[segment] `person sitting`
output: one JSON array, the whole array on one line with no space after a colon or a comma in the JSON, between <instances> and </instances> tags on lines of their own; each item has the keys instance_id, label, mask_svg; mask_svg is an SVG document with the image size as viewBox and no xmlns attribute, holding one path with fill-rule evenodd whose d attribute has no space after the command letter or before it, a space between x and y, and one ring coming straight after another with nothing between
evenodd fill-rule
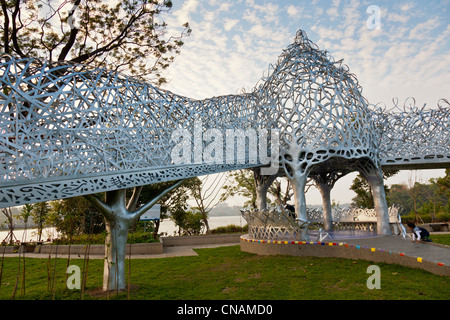
<instances>
[{"instance_id":1,"label":"person sitting","mask_svg":"<svg viewBox=\"0 0 450 320\"><path fill-rule=\"evenodd\" d=\"M410 223L407 224L412 233L413 237L413 242L418 242L422 240L422 241L429 242L433 242L431 241L433 240L429 239L430 235L428 231L425 229L424 228L415 226L415 224L410 222Z\"/></svg>"},{"instance_id":2,"label":"person sitting","mask_svg":"<svg viewBox=\"0 0 450 320\"><path fill-rule=\"evenodd\" d=\"M289 217L293 219L297 218L296 217L295 212L295 207L292 205L288 204L284 207L289 211Z\"/></svg>"}]
</instances>

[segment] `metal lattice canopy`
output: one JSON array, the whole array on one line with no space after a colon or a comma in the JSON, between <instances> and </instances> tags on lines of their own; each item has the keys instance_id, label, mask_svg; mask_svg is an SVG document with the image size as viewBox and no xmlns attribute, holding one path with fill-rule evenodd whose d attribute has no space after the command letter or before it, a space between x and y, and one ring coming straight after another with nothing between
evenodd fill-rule
<instances>
[{"instance_id":1,"label":"metal lattice canopy","mask_svg":"<svg viewBox=\"0 0 450 320\"><path fill-rule=\"evenodd\" d=\"M420 109L413 105L399 113L369 105L362 95L357 79L341 61L336 61L325 52L318 49L300 29L293 43L282 53L272 71L251 93L216 97L203 100L190 99L123 75L103 69L94 69L84 65L56 64L31 58L23 60L3 54L0 64L0 207L4 207L119 189L243 168L260 167L268 163L268 157L261 157L261 152L276 155L276 147L279 142L280 167L294 183L298 203L302 204L302 185L308 175L330 179L354 170L365 171L372 175L383 165L400 166L406 163L450 166L449 125L450 121L449 102L441 100L437 109L430 110ZM179 138L190 147L183 151L184 163L175 162L173 157L180 140L174 139L174 131L190 134ZM267 140L268 136L261 134L253 141L248 133L252 131L259 133L279 130L279 141ZM227 138L228 130L236 135L237 144L216 144L215 137ZM238 140L242 136L248 136L248 146L243 155L236 151L246 141ZM257 155L250 151L253 146L258 146Z\"/></svg>"},{"instance_id":2,"label":"metal lattice canopy","mask_svg":"<svg viewBox=\"0 0 450 320\"><path fill-rule=\"evenodd\" d=\"M336 61L325 52L321 51L308 39L303 31L299 31L293 44L288 47L280 57L278 63L269 77L257 90L262 105L269 106L275 111L273 120L281 130L282 165L289 177L309 173L315 164L321 163L333 157L341 159L347 159L370 158L374 163L378 163L377 137L375 128L367 102L361 94L361 89L356 78L341 61Z\"/></svg>"}]
</instances>

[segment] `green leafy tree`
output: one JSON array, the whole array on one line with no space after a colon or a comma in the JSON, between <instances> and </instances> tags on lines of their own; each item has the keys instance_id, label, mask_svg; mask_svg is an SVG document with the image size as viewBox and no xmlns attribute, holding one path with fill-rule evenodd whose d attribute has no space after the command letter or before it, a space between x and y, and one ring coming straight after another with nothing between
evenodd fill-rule
<instances>
[{"instance_id":1,"label":"green leafy tree","mask_svg":"<svg viewBox=\"0 0 450 320\"><path fill-rule=\"evenodd\" d=\"M409 213L412 209L412 204L411 199L408 193L408 186L404 184L395 184L391 186L388 196L388 200L390 204L395 204L399 206L400 206L400 213Z\"/></svg>"},{"instance_id":2,"label":"green leafy tree","mask_svg":"<svg viewBox=\"0 0 450 320\"><path fill-rule=\"evenodd\" d=\"M172 212L172 218L176 225L179 229L178 234L181 235L196 235L200 234L205 226L203 215L200 211L195 209L193 210L179 210Z\"/></svg>"},{"instance_id":3,"label":"green leafy tree","mask_svg":"<svg viewBox=\"0 0 450 320\"><path fill-rule=\"evenodd\" d=\"M41 202L33 204L33 207L31 211L31 217L33 222L36 226L37 230L37 241L40 242L42 237L42 233L45 226L48 222L49 205L47 202Z\"/></svg>"},{"instance_id":4,"label":"green leafy tree","mask_svg":"<svg viewBox=\"0 0 450 320\"><path fill-rule=\"evenodd\" d=\"M73 197L71 198L63 199L50 202L49 218L48 218L58 231L71 240L73 236L83 233L84 229L86 214L91 205L84 197Z\"/></svg>"},{"instance_id":5,"label":"green leafy tree","mask_svg":"<svg viewBox=\"0 0 450 320\"><path fill-rule=\"evenodd\" d=\"M176 222L182 221L183 214L188 208L187 202L196 185L202 182L196 177L187 179L177 188L173 190L161 198L158 202L161 206L161 221L170 217ZM160 183L154 184L141 187L140 195L136 204L137 208L138 207L148 202L161 192L169 187L174 182L162 182ZM160 220L154 222L154 235L156 238L159 228Z\"/></svg>"},{"instance_id":6,"label":"green leafy tree","mask_svg":"<svg viewBox=\"0 0 450 320\"><path fill-rule=\"evenodd\" d=\"M436 178L436 184L438 189L437 192L446 199L447 199L446 208L447 213L450 213L450 201L447 200L450 199L450 169L446 169L445 172L445 176L440 178Z\"/></svg>"},{"instance_id":7,"label":"green leafy tree","mask_svg":"<svg viewBox=\"0 0 450 320\"><path fill-rule=\"evenodd\" d=\"M169 34L167 25L162 18L171 11L172 1L144 0L103 1L97 0L52 1L23 0L0 0L1 9L0 14L2 52L23 57L37 57L51 61L67 61L86 64L96 67L105 67L141 78L159 84L167 82L161 72L167 68L179 52L183 43L182 39L192 31L186 22L176 34Z\"/></svg>"},{"instance_id":8,"label":"green leafy tree","mask_svg":"<svg viewBox=\"0 0 450 320\"><path fill-rule=\"evenodd\" d=\"M31 216L32 211L33 207L33 205L31 204L25 204L22 208L20 214L20 215L23 220L25 224L25 228L27 227L28 221Z\"/></svg>"},{"instance_id":9,"label":"green leafy tree","mask_svg":"<svg viewBox=\"0 0 450 320\"><path fill-rule=\"evenodd\" d=\"M402 215L410 215L410 219L421 223L424 219L432 221L439 220L448 220L448 215L450 212L449 198L450 194L446 188L446 184L448 185L449 171L447 169L445 177L431 179L426 183L414 182L412 185L412 178L410 182L410 186L406 185L401 185L395 184L391 186L388 196L390 203L400 205Z\"/></svg>"},{"instance_id":10,"label":"green leafy tree","mask_svg":"<svg viewBox=\"0 0 450 320\"><path fill-rule=\"evenodd\" d=\"M356 197L353 198L351 204L353 207L364 208L374 208L374 204L370 186L365 178L360 174L358 174L353 181L350 189L356 193Z\"/></svg>"},{"instance_id":11,"label":"green leafy tree","mask_svg":"<svg viewBox=\"0 0 450 320\"><path fill-rule=\"evenodd\" d=\"M255 209L257 208L256 201L257 196L255 180L253 172L250 170L241 169L241 170L232 171L228 173L231 183L223 186L224 192L220 197L220 201L224 201L231 197L236 196L241 196L248 199L244 204L244 207Z\"/></svg>"},{"instance_id":12,"label":"green leafy tree","mask_svg":"<svg viewBox=\"0 0 450 320\"><path fill-rule=\"evenodd\" d=\"M366 179L360 174L358 174L353 181L350 189L354 191L357 195L352 200L351 206L356 207L368 208L370 209L374 208L374 202L371 188ZM383 173L383 178L386 179L398 173L398 170L393 171L385 170ZM385 185L385 190L388 200L389 198L389 188Z\"/></svg>"}]
</instances>

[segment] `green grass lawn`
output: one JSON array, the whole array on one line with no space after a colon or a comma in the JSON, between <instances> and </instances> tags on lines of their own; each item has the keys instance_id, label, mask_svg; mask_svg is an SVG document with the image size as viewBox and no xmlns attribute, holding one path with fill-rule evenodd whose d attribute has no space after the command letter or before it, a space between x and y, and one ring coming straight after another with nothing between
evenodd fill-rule
<instances>
[{"instance_id":1,"label":"green grass lawn","mask_svg":"<svg viewBox=\"0 0 450 320\"><path fill-rule=\"evenodd\" d=\"M430 237L434 243L444 244L445 245L450 246L450 234L440 234L432 233Z\"/></svg>"},{"instance_id":2,"label":"green grass lawn","mask_svg":"<svg viewBox=\"0 0 450 320\"><path fill-rule=\"evenodd\" d=\"M197 249L198 256L149 259L133 259L130 264L131 284L129 299L189 300L243 299L247 300L332 299L356 299L369 300L398 299L402 300L423 299L450 299L450 277L439 276L422 270L381 263L372 263L368 261L332 258L277 256L262 256L241 252L239 246L232 246L209 249ZM18 258L4 258L0 291L0 299L11 299L17 281L15 299L53 299L53 294L49 290L48 259L26 259L25 293L21 292L22 276ZM55 259L51 259L50 279L55 278L55 299L81 299L81 290L68 290L65 285L66 259L56 259L56 271L53 275ZM89 260L87 287L83 295L83 299L107 299L106 295L99 290L102 284L103 260ZM379 266L381 271L381 289L367 289L366 282L368 278L367 267L372 264ZM111 299L127 299L127 292L107 297ZM70 264L77 264L83 270L83 260L71 260Z\"/></svg>"}]
</instances>

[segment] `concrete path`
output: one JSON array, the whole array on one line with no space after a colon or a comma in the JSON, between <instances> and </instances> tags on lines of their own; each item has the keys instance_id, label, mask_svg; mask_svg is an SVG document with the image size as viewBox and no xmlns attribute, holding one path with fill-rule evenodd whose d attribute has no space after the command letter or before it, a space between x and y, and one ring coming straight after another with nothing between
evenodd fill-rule
<instances>
[{"instance_id":1,"label":"concrete path","mask_svg":"<svg viewBox=\"0 0 450 320\"><path fill-rule=\"evenodd\" d=\"M164 247L164 252L160 254L141 254L131 255L131 259L139 259L160 258L164 258L184 256L198 256L194 249L208 248L212 248L226 246L232 246L239 245L239 243L226 243L224 244L210 244L202 245L176 246ZM55 255L55 253L48 254L46 253L25 253L25 257L30 258L44 258L48 260L49 254L52 259L56 257L68 259L68 254L61 254ZM104 255L93 255L89 255L89 259L105 259ZM84 259L84 255L71 254L71 259ZM19 257L19 254L15 253L10 254L4 254L5 257ZM128 260L129 255L125 256Z\"/></svg>"},{"instance_id":2,"label":"concrete path","mask_svg":"<svg viewBox=\"0 0 450 320\"><path fill-rule=\"evenodd\" d=\"M369 248L383 249L385 251L391 251L397 253L403 253L407 256L416 257L414 258L420 257L431 262L442 263L448 266L450 265L450 246L448 246L426 242L417 243L413 242L409 239L404 239L397 236L378 236L380 237L366 238L344 240L346 243L356 245L365 246ZM433 238L431 234L431 239Z\"/></svg>"}]
</instances>

